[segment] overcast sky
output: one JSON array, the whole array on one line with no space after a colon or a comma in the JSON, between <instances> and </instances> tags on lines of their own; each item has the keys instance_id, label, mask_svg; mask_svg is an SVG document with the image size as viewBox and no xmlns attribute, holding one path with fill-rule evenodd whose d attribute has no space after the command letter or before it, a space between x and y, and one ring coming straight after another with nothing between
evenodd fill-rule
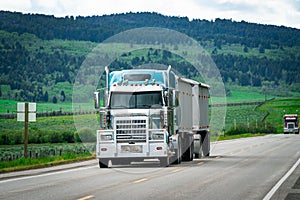
<instances>
[{"instance_id":1,"label":"overcast sky","mask_svg":"<svg viewBox=\"0 0 300 200\"><path fill-rule=\"evenodd\" d=\"M300 29L300 0L0 0L0 10L15 11L26 13L37 13L51 15L58 17L71 16L87 16L132 12L144 12L142 11L156 12L170 16L179 16L183 17L187 16L190 20L195 19L202 19L213 20L216 18L221 18L232 19L235 21L245 20L244 21L264 24L283 25Z\"/></svg>"}]
</instances>

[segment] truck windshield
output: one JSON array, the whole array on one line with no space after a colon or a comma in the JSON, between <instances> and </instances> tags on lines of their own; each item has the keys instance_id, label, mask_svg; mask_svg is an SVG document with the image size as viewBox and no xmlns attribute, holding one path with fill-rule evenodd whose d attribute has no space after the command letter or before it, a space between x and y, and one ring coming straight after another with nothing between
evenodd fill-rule
<instances>
[{"instance_id":1,"label":"truck windshield","mask_svg":"<svg viewBox=\"0 0 300 200\"><path fill-rule=\"evenodd\" d=\"M162 107L163 103L162 98L162 93L159 91L154 91L149 92L137 92L133 93L117 92L113 92L111 93L110 104L110 108L114 109L115 108L125 108L130 109L141 108L139 109L147 108Z\"/></svg>"}]
</instances>

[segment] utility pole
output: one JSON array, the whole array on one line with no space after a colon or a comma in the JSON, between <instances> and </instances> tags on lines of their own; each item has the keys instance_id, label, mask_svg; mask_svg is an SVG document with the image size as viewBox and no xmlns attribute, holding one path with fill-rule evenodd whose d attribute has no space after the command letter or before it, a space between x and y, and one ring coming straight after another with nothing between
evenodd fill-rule
<instances>
[{"instance_id":1,"label":"utility pole","mask_svg":"<svg viewBox=\"0 0 300 200\"><path fill-rule=\"evenodd\" d=\"M18 103L17 106L17 121L24 122L24 157L27 158L28 158L28 128L29 122L35 122L36 120L36 103L30 103L27 102L23 103Z\"/></svg>"}]
</instances>

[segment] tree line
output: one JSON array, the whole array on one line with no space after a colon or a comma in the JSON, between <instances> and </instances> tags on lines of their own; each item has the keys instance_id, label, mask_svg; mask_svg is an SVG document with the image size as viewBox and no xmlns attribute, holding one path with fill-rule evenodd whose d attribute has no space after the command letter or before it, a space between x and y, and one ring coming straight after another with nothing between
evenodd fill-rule
<instances>
[{"instance_id":1,"label":"tree line","mask_svg":"<svg viewBox=\"0 0 300 200\"><path fill-rule=\"evenodd\" d=\"M237 22L220 18L213 21L195 19L190 21L185 17L170 17L155 13L132 13L85 17L68 16L64 18L37 14L25 14L0 11L0 99L3 94L1 85L9 85L13 92L9 98L17 100L40 101L49 101L56 102L62 99L66 99L65 91L61 91L54 96L50 97L47 88L58 83L66 82L73 85L78 70L88 53L79 48L77 55L56 46L49 47L44 41L52 41L58 43L68 40L79 41L100 42L115 34L128 29L150 26L168 28L182 32L196 39L200 44L209 49L211 44L213 50L209 52L219 69L225 83L247 86L261 87L271 82L273 85L291 89L296 92L300 92L299 82L300 78L300 56L299 52L300 44L300 30L292 28L257 24L245 22ZM160 51L151 49L144 56L123 55L130 58L130 61L118 60L112 64L112 69L127 69L131 67L149 62L156 62L176 66L178 59L173 57L169 51ZM181 73L189 77L199 76L187 62L180 62L181 68ZM221 52L223 47L237 44L243 47L240 55ZM277 49L281 53L281 57L273 57L267 56L267 50ZM259 57L251 55L252 49L258 49ZM178 48L175 41L170 38L170 44L174 43L174 49ZM134 39L142 41L142 35Z\"/></svg>"},{"instance_id":2,"label":"tree line","mask_svg":"<svg viewBox=\"0 0 300 200\"><path fill-rule=\"evenodd\" d=\"M257 24L243 21L237 22L227 19L206 20L194 19L190 21L187 17L175 17L165 16L157 13L145 12L136 13L116 14L100 16L91 16L87 17L77 16L67 16L63 18L58 18L49 15L35 14L25 14L14 12L0 11L0 30L4 30L10 32L16 32L20 34L25 33L31 33L42 39L48 40L53 39L80 40L100 42L115 34L129 29L143 27L159 27L172 29L182 32L199 41L215 40L224 43L239 43L251 47L257 47L261 45L267 49L272 44L280 46L292 46L300 44L300 31L297 29L280 26Z\"/></svg>"}]
</instances>

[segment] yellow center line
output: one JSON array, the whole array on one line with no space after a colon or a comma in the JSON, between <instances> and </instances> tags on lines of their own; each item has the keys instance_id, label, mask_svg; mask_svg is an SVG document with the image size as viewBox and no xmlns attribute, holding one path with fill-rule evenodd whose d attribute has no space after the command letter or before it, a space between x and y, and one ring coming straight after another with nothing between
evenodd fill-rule
<instances>
[{"instance_id":1,"label":"yellow center line","mask_svg":"<svg viewBox=\"0 0 300 200\"><path fill-rule=\"evenodd\" d=\"M96 197L92 195L88 195L90 196L86 196L78 199L79 200L86 200Z\"/></svg>"},{"instance_id":2,"label":"yellow center line","mask_svg":"<svg viewBox=\"0 0 300 200\"><path fill-rule=\"evenodd\" d=\"M175 169L170 172L173 173L181 171L183 169L177 168L179 169Z\"/></svg>"},{"instance_id":3,"label":"yellow center line","mask_svg":"<svg viewBox=\"0 0 300 200\"><path fill-rule=\"evenodd\" d=\"M137 180L132 183L139 183L149 180L147 178L143 178L138 180Z\"/></svg>"},{"instance_id":4,"label":"yellow center line","mask_svg":"<svg viewBox=\"0 0 300 200\"><path fill-rule=\"evenodd\" d=\"M197 165L201 165L205 163L203 162L198 162Z\"/></svg>"}]
</instances>

